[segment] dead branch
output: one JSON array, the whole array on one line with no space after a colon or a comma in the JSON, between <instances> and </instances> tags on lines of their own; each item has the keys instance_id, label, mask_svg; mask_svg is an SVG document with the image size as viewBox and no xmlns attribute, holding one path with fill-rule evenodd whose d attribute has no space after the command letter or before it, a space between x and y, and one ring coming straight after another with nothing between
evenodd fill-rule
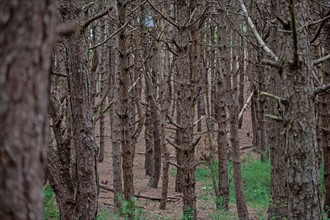
<instances>
[{"instance_id":1,"label":"dead branch","mask_svg":"<svg viewBox=\"0 0 330 220\"><path fill-rule=\"evenodd\" d=\"M108 14L113 8L111 7L107 9L91 18L82 24L81 28L83 29L87 28L89 24L90 24L94 21Z\"/></svg>"},{"instance_id":2,"label":"dead branch","mask_svg":"<svg viewBox=\"0 0 330 220\"><path fill-rule=\"evenodd\" d=\"M178 168L182 169L184 168L180 165L170 161L165 161L168 163Z\"/></svg>"},{"instance_id":3,"label":"dead branch","mask_svg":"<svg viewBox=\"0 0 330 220\"><path fill-rule=\"evenodd\" d=\"M330 89L330 84L326 84L328 85L325 85L321 87L317 87L314 91L314 96L316 96L318 94L325 92Z\"/></svg>"},{"instance_id":4,"label":"dead branch","mask_svg":"<svg viewBox=\"0 0 330 220\"><path fill-rule=\"evenodd\" d=\"M181 150L182 148L167 138L166 137L166 141L178 150Z\"/></svg>"},{"instance_id":5,"label":"dead branch","mask_svg":"<svg viewBox=\"0 0 330 220\"><path fill-rule=\"evenodd\" d=\"M245 109L248 105L255 91L252 91L246 102L242 108L238 116L238 122L240 120L243 115Z\"/></svg>"},{"instance_id":6,"label":"dead branch","mask_svg":"<svg viewBox=\"0 0 330 220\"><path fill-rule=\"evenodd\" d=\"M244 0L239 0L243 14L246 18L251 29L256 38L256 39L260 45L261 48L267 53L275 60L276 60L277 62L278 58L275 54L265 43L261 37L255 26L252 21L249 15L248 14L247 10L243 1Z\"/></svg>"},{"instance_id":7,"label":"dead branch","mask_svg":"<svg viewBox=\"0 0 330 220\"><path fill-rule=\"evenodd\" d=\"M330 54L327 55L313 61L313 63L312 61L313 65L317 65L329 60L330 58Z\"/></svg>"},{"instance_id":8,"label":"dead branch","mask_svg":"<svg viewBox=\"0 0 330 220\"><path fill-rule=\"evenodd\" d=\"M169 118L170 123L174 125L176 127L180 129L182 129L182 126L180 125L176 122L175 121L170 115L167 115L168 120Z\"/></svg>"},{"instance_id":9,"label":"dead branch","mask_svg":"<svg viewBox=\"0 0 330 220\"><path fill-rule=\"evenodd\" d=\"M134 197L139 198L151 200L157 201L161 201L161 197L157 197L146 195L145 195L138 193L139 194L134 194ZM99 188L102 189L109 191L114 193L114 189L111 188L107 186L99 184ZM167 196L167 200L169 201L174 200L180 200L180 198L178 197L171 196Z\"/></svg>"},{"instance_id":10,"label":"dead branch","mask_svg":"<svg viewBox=\"0 0 330 220\"><path fill-rule=\"evenodd\" d=\"M150 0L146 0L149 5L150 5L152 9L158 13L162 18L171 24L175 27L178 28L178 25L166 16L151 3Z\"/></svg>"},{"instance_id":11,"label":"dead branch","mask_svg":"<svg viewBox=\"0 0 330 220\"><path fill-rule=\"evenodd\" d=\"M239 149L242 150L249 149L255 147L252 145L249 145L245 146Z\"/></svg>"}]
</instances>

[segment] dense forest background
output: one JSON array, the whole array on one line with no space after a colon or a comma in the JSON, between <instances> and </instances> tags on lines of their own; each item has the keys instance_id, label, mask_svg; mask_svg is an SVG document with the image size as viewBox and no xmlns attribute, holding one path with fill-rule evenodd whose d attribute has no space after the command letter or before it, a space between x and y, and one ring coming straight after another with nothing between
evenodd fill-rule
<instances>
[{"instance_id":1,"label":"dense forest background","mask_svg":"<svg viewBox=\"0 0 330 220\"><path fill-rule=\"evenodd\" d=\"M182 0L98 0L94 1L84 0L0 0L0 219L218 219L330 219L330 45L330 0L218 0L214 1Z\"/></svg>"}]
</instances>

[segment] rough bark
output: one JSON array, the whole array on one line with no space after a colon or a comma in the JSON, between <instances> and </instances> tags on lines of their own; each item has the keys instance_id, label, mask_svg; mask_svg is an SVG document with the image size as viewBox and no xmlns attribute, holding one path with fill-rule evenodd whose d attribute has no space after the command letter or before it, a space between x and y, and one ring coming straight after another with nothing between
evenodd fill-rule
<instances>
[{"instance_id":1,"label":"rough bark","mask_svg":"<svg viewBox=\"0 0 330 220\"><path fill-rule=\"evenodd\" d=\"M286 28L285 24L278 23L277 28L278 33L277 46L281 64L279 71L281 78L282 97L284 101L282 101L283 107L282 111L284 123L285 141L285 156L288 175L287 183L288 191L288 219L322 219L319 190L319 184L318 147L316 141L316 129L315 106L313 94L314 90L313 80L311 72L312 70L311 54L306 24L308 17L308 9L309 3L305 1L290 1L287 6L285 1L281 1L277 6L277 12L279 16L286 18L290 18L290 32L280 31Z\"/></svg>"},{"instance_id":2,"label":"rough bark","mask_svg":"<svg viewBox=\"0 0 330 220\"><path fill-rule=\"evenodd\" d=\"M216 204L217 208L221 208L227 210L229 209L229 181L227 165L228 165L228 153L227 130L226 98L227 96L226 91L227 91L225 83L224 73L228 70L230 65L228 57L226 56L228 39L227 40L228 31L228 27L225 21L224 23L219 23L219 39L218 41L219 47L218 46L219 60L216 61L219 67L222 67L217 70L218 83L217 81L217 89L218 93L217 96L218 106L217 110L218 126L218 132L217 136L218 146L217 152L218 156L218 164L219 174L218 187L219 193ZM225 20L226 15L224 11L218 10L220 19Z\"/></svg>"},{"instance_id":3,"label":"rough bark","mask_svg":"<svg viewBox=\"0 0 330 220\"><path fill-rule=\"evenodd\" d=\"M122 161L123 179L124 199L129 201L133 198L134 194L134 189L133 178L134 176L133 169L134 151L130 131L131 131L130 122L130 118L129 113L131 108L130 107L128 89L129 91L129 73L126 67L128 65L127 54L127 39L126 30L122 29L119 33L118 40L118 64L118 82L119 86L118 90L119 99L118 97L119 104L119 108L117 112L114 113L119 116L120 122L121 148L122 148ZM126 1L118 0L117 5L119 25L122 25L126 23L126 17L127 5Z\"/></svg>"},{"instance_id":4,"label":"rough bark","mask_svg":"<svg viewBox=\"0 0 330 220\"><path fill-rule=\"evenodd\" d=\"M42 191L44 167L46 159L46 148L48 140L48 89L49 71L51 64L51 53L53 44L55 40L55 32L56 12L54 3L50 1L42 1L37 4L32 1L0 1L0 8L0 63L0 122L1 126L0 139L0 219L31 220L42 219L42 202L43 198Z\"/></svg>"},{"instance_id":5,"label":"rough bark","mask_svg":"<svg viewBox=\"0 0 330 220\"><path fill-rule=\"evenodd\" d=\"M73 143L76 155L76 170L75 170L77 177L76 201L77 205L76 214L76 219L95 219L96 217L98 204L98 186L97 163L98 151L95 140L94 131L92 105L90 89L90 75L88 66L87 39L84 30L75 33L65 40L65 45L67 49L69 72L69 87L72 116L72 121ZM85 5L88 1L82 2L73 1L67 1L60 4L62 16L63 16L65 21L74 21L80 23L84 22L85 18L81 5Z\"/></svg>"},{"instance_id":6,"label":"rough bark","mask_svg":"<svg viewBox=\"0 0 330 220\"><path fill-rule=\"evenodd\" d=\"M321 105L319 111L319 125L320 139L319 143L321 148L323 149L324 177L324 187L325 191L324 204L324 208L323 208L326 213L326 217L330 219L330 114L329 110L330 104L330 94L329 90L325 93L320 95ZM325 85L330 83L330 62L329 60L324 63L323 72L323 84ZM326 32L326 38L324 43L325 51L330 51L330 22L328 21L324 28ZM329 1L325 1L325 3L329 3Z\"/></svg>"},{"instance_id":7,"label":"rough bark","mask_svg":"<svg viewBox=\"0 0 330 220\"><path fill-rule=\"evenodd\" d=\"M233 63L233 69L232 80L231 75L227 73L225 76L226 80L227 94L227 102L229 115L230 131L230 141L232 149L232 161L233 163L234 177L235 195L238 215L240 219L249 219L248 212L244 196L243 188L243 184L241 170L241 165L240 152L238 132L238 106L237 75L237 70L235 67L236 61L234 58Z\"/></svg>"},{"instance_id":8,"label":"rough bark","mask_svg":"<svg viewBox=\"0 0 330 220\"><path fill-rule=\"evenodd\" d=\"M119 65L116 65L116 53L115 51L116 47L111 44L117 45L115 42L110 42L108 46L109 58L109 66L110 66L109 70L110 90L108 98L113 103L111 107L109 112L111 132L112 156L113 176L114 198L115 207L117 211L120 207L120 198L123 192L122 169L122 161L121 146L120 139L121 141L120 124L120 120L119 115L115 112L119 112L119 94L118 96L119 88L119 78L117 69ZM113 31L110 28L109 32Z\"/></svg>"}]
</instances>

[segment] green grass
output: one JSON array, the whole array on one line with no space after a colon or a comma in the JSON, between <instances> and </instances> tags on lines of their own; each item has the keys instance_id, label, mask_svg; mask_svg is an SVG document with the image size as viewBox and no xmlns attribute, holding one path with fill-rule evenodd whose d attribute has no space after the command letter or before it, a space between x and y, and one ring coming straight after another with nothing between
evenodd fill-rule
<instances>
[{"instance_id":1,"label":"green grass","mask_svg":"<svg viewBox=\"0 0 330 220\"><path fill-rule=\"evenodd\" d=\"M260 160L254 159L250 156L246 155L243 160L242 167L242 174L244 189L244 193L246 201L249 207L251 207L256 215L261 218L266 217L266 211L267 211L270 194L269 188L270 184L270 161L261 162ZM201 189L201 195L198 196L198 199L206 200L208 195L215 202L215 196L213 196L213 190L211 173L210 169L206 166L201 166L196 169L196 181L202 183L200 184L204 186ZM233 176L233 171L232 164L229 164L228 169L230 184L230 203L235 205L235 196ZM210 216L211 219L234 219L236 217L227 212L215 210ZM214 162L213 167L216 173L218 173L218 164Z\"/></svg>"},{"instance_id":2,"label":"green grass","mask_svg":"<svg viewBox=\"0 0 330 220\"><path fill-rule=\"evenodd\" d=\"M255 215L260 219L267 219L267 210L269 201L270 193L269 189L270 185L270 160L262 162L260 160L254 159L249 155L245 155L242 161L242 175L244 187L244 193L247 204L252 210L254 215ZM196 168L196 182L202 186L197 199L204 202L199 209L205 209L209 208L208 201L213 201L214 207L210 212L209 218L215 220L238 219L237 214L232 212L228 212L220 210L216 210L215 205L215 199L212 182L211 172L208 166L202 164ZM134 215L136 220L153 219L167 219L166 217L138 208L132 212L129 208L129 204L123 200L122 211L124 217L120 217L116 214L105 208L103 208L98 212L97 220L120 219L125 219L125 215L130 213ZM55 220L59 219L59 212L55 200L55 196L53 190L49 186L44 189L44 220ZM230 204L235 205L235 200L232 164L229 164L228 169L230 184ZM324 196L323 173L324 168L322 164L320 171L321 175L321 196ZM175 177L176 169L171 169L170 175ZM218 165L214 162L213 167L216 173ZM137 201L133 201L139 208Z\"/></svg>"},{"instance_id":3,"label":"green grass","mask_svg":"<svg viewBox=\"0 0 330 220\"><path fill-rule=\"evenodd\" d=\"M55 220L59 219L59 212L58 208L56 204L55 198L55 194L53 190L50 186L47 186L44 190L44 203L43 201L44 207L44 215L43 219L46 220Z\"/></svg>"}]
</instances>

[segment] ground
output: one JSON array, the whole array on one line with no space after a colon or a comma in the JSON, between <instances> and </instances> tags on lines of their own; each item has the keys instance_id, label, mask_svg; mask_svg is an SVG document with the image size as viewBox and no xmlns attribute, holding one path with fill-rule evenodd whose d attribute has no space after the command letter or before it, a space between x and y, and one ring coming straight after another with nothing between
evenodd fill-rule
<instances>
[{"instance_id":1,"label":"ground","mask_svg":"<svg viewBox=\"0 0 330 220\"><path fill-rule=\"evenodd\" d=\"M159 210L159 201L154 201L143 199L138 199L138 207L143 210L144 215L148 219L169 219L173 220L182 218L182 203L181 194L175 192L174 188L175 182L175 168L170 165L170 174L168 196L181 198L179 200L167 203L167 207L166 210ZM157 189L154 189L147 186L149 179L145 174L144 163L144 159L145 143L143 137L143 133L141 133L136 148L136 153L134 163L134 179L135 193L156 197L161 197L161 180ZM106 123L105 134L107 134L105 140L105 157L104 162L100 163L98 169L100 183L109 187L112 188L112 170L111 147L109 119L107 116ZM197 182L196 189L197 197L198 219L211 219L210 214L214 213L215 207L214 201L210 201L211 196L205 195L205 186L203 186ZM240 146L242 147L252 145L252 133L250 116L250 112L248 109L244 114L243 127L239 130L240 140ZM99 204L100 210L114 210L113 201L113 193L102 189L101 188L99 198ZM236 213L236 207L233 205L230 206L230 212ZM172 155L174 158L174 150L169 144L168 147ZM253 148L248 148L241 153L251 152ZM229 217L227 218L216 218L219 219L232 219L235 217ZM252 219L257 219L251 214ZM202 144L203 141L199 142Z\"/></svg>"}]
</instances>

